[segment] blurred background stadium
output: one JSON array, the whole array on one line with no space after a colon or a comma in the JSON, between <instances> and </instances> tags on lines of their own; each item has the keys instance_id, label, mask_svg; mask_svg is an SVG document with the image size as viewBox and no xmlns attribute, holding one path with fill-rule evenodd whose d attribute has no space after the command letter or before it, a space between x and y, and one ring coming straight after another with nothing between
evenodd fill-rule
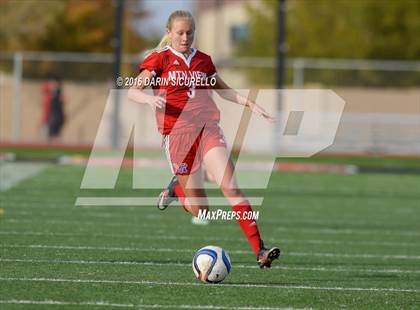
<instances>
[{"instance_id":1,"label":"blurred background stadium","mask_svg":"<svg viewBox=\"0 0 420 310\"><path fill-rule=\"evenodd\" d=\"M333 4L329 1L292 1L287 2L286 35L286 81L284 87L293 89L312 88L332 89L346 101L346 106L334 145L322 152L361 155L394 155L415 156L419 154L419 118L420 49L417 37L419 24L419 1L339 1ZM2 0L1 5L1 51L0 55L1 121L0 140L2 144L30 144L45 143L46 139L42 132L44 82L54 76L62 77L64 108L66 118L59 144L89 145L93 143L109 91L113 84L113 62L114 6L112 1L14 1ZM136 76L143 54L157 44L165 29L166 17L173 9L182 8L192 10L197 20L196 47L212 56L220 73L231 86L238 89L261 88L275 88L278 1L127 1L125 3L122 37L122 58L121 77ZM271 152L271 140L259 146L261 152ZM154 132L153 122L143 122L145 132ZM158 148L160 140L151 140L149 147ZM227 119L237 119L237 114L226 114ZM124 123L124 114L120 113L120 123Z\"/></svg>"},{"instance_id":2,"label":"blurred background stadium","mask_svg":"<svg viewBox=\"0 0 420 310\"><path fill-rule=\"evenodd\" d=\"M420 0L185 0L0 0L0 272L0 304L2 309L90 308L94 307L178 309L276 309L293 308L416 309L420 303L419 250L420 224ZM149 207L170 176L150 109L146 106L139 106L140 131L148 136L140 155L149 159L142 162L142 186L134 187L132 148L128 149L114 189L80 189L87 162L101 119L106 127L104 143L109 149L118 144L118 132L131 117L120 108L119 113L103 114L110 91L114 86L116 72L123 77L135 77L144 55L161 40L168 15L176 9L189 9L196 18L196 47L211 55L223 79L235 89L275 89L279 86L278 64L284 60L283 89L331 89L344 99L346 103L334 143L312 158L280 158L270 178L273 142L263 130L256 130L243 148L246 158L245 166L238 165L238 174L251 184L245 193L261 198L259 225L266 241L281 247L284 254L279 264L267 272L256 269L255 259L235 222L217 221L201 227L193 226L185 213L171 207L160 213L156 208L106 202L107 208L75 208L76 198L150 198ZM196 250L208 244L222 245L230 254L233 265L232 273L223 286L207 286L195 283L190 262ZM61 98L65 119L61 134L51 139L46 132L53 88L59 85L54 79L61 80ZM240 114L223 105L222 126L230 143L233 139ZM121 40L116 40L118 11L122 15ZM251 187L261 174L268 188ZM120 46L121 67L116 71L115 60ZM276 103L269 103L268 110L275 111ZM282 22L285 26L284 37L279 31ZM211 188L209 196L221 195Z\"/></svg>"}]
</instances>

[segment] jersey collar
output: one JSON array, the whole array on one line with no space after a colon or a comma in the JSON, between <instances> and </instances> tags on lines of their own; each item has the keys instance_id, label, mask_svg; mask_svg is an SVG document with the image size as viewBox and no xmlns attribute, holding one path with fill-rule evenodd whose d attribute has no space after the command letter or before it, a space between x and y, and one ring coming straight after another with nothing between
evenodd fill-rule
<instances>
[{"instance_id":1,"label":"jersey collar","mask_svg":"<svg viewBox=\"0 0 420 310\"><path fill-rule=\"evenodd\" d=\"M177 51L170 46L168 44L168 49L175 55L181 58L189 68L192 59L196 53L197 51L198 50L194 48L193 47L191 52L188 57L189 58L185 58L185 56L181 53Z\"/></svg>"}]
</instances>

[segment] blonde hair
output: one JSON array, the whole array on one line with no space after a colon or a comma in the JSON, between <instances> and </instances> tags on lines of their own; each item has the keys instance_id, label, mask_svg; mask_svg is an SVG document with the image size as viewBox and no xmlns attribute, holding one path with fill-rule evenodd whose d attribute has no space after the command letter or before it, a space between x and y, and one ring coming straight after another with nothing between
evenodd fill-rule
<instances>
[{"instance_id":1,"label":"blonde hair","mask_svg":"<svg viewBox=\"0 0 420 310\"><path fill-rule=\"evenodd\" d=\"M190 12L188 11L178 10L171 13L167 21L166 28L170 30L174 21L177 19L186 19L190 21L192 24L194 30L195 28L195 23L194 18ZM160 49L171 43L168 34L165 34L157 46L156 49Z\"/></svg>"}]
</instances>

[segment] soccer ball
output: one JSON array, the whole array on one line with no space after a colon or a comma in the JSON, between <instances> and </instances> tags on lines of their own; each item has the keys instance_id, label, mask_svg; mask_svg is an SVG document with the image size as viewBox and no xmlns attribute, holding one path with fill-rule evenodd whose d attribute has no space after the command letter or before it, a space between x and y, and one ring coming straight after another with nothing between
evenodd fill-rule
<instances>
[{"instance_id":1,"label":"soccer ball","mask_svg":"<svg viewBox=\"0 0 420 310\"><path fill-rule=\"evenodd\" d=\"M192 264L193 270L197 278L201 281L207 283L218 283L224 280L229 273L231 269L231 264L230 259L228 255L225 250L219 247L215 246L206 246L197 251L193 259Z\"/></svg>"}]
</instances>

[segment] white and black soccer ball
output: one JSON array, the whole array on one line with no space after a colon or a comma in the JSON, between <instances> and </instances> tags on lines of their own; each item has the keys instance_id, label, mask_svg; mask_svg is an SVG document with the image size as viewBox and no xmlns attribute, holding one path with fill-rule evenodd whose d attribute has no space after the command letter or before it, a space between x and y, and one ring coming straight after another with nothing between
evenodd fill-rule
<instances>
[{"instance_id":1,"label":"white and black soccer ball","mask_svg":"<svg viewBox=\"0 0 420 310\"><path fill-rule=\"evenodd\" d=\"M201 281L207 283L219 283L225 279L230 272L231 268L231 264L230 259L228 255L225 250L219 247L215 246L206 246L197 251L193 259L192 264L193 270L197 278Z\"/></svg>"}]
</instances>

